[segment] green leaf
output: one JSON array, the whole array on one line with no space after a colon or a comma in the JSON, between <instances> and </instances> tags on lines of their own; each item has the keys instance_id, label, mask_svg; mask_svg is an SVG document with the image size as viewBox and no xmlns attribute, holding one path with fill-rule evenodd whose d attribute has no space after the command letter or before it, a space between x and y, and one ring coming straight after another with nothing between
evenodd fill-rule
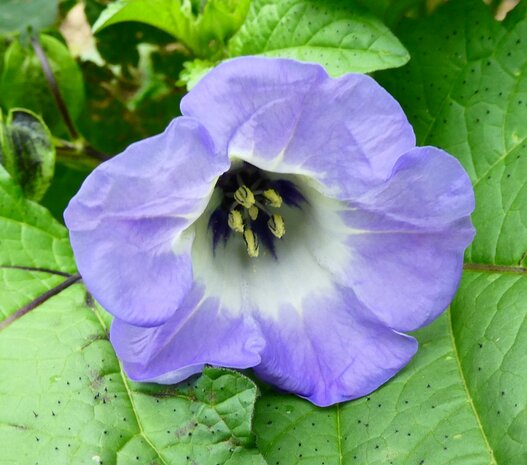
<instances>
[{"instance_id":1,"label":"green leaf","mask_svg":"<svg viewBox=\"0 0 527 465\"><path fill-rule=\"evenodd\" d=\"M2 0L0 10L0 34L19 32L24 32L30 27L34 30L39 30L51 26L57 18L58 12L58 0Z\"/></svg>"},{"instance_id":2,"label":"green leaf","mask_svg":"<svg viewBox=\"0 0 527 465\"><path fill-rule=\"evenodd\" d=\"M161 48L169 44L174 45L174 37L166 32L147 24L136 22L125 22L116 24L110 28L99 31L94 38L95 38L97 50L106 63L117 64L121 65L123 73L128 73L130 67L137 67L139 62L140 54L139 48L143 43L154 44ZM86 0L84 6L87 19L90 25L95 24L96 20L107 7L108 2L104 0Z\"/></svg>"},{"instance_id":3,"label":"green leaf","mask_svg":"<svg viewBox=\"0 0 527 465\"><path fill-rule=\"evenodd\" d=\"M5 108L11 108L20 107L27 108L42 116L52 133L61 135L65 134L66 130L48 82L42 69L41 63L29 43L22 44L18 39L9 46L4 58L4 64L0 80L0 104ZM42 34L39 39L58 86L60 92L72 119L76 120L84 105L84 88L81 73L78 66L65 45L54 37Z\"/></svg>"},{"instance_id":4,"label":"green leaf","mask_svg":"<svg viewBox=\"0 0 527 465\"><path fill-rule=\"evenodd\" d=\"M127 465L131 463L163 465L185 463L244 465L265 465L261 455L252 447L251 420L257 388L251 381L238 373L219 369L206 369L203 376L178 387L131 383L125 376L108 340L108 316L95 304L75 273L74 263L65 228L59 225L44 208L22 198L21 192L0 167L0 297L2 304L0 312L0 445L3 463L20 465L49 464L108 464Z\"/></svg>"},{"instance_id":5,"label":"green leaf","mask_svg":"<svg viewBox=\"0 0 527 465\"><path fill-rule=\"evenodd\" d=\"M527 126L527 83L523 70L527 67L527 24L525 3L509 15L504 23L495 21L486 7L476 0L464 1L442 8L438 14L422 21L407 21L401 25L400 36L412 53L412 61L406 68L381 75L381 81L401 103L415 129L419 144L440 146L450 152L460 160L472 179L475 189L477 208L472 218L478 233L466 256L468 262L510 265L526 264L527 236Z\"/></svg>"},{"instance_id":6,"label":"green leaf","mask_svg":"<svg viewBox=\"0 0 527 465\"><path fill-rule=\"evenodd\" d=\"M49 130L41 118L37 115L27 110L21 109L14 109L9 111L5 124L2 123L2 113L0 109L0 161L13 178L22 188L26 197L37 201L41 200L50 185L53 178L55 163L55 151Z\"/></svg>"},{"instance_id":7,"label":"green leaf","mask_svg":"<svg viewBox=\"0 0 527 465\"><path fill-rule=\"evenodd\" d=\"M269 56L287 57L310 62L318 62L325 66L330 74L337 75L349 72L369 72L381 69L401 66L409 60L409 54L399 41L381 21L352 3L345 1L325 3L308 0L255 0L251 5L246 21L239 31L229 42L229 50L232 56L263 54Z\"/></svg>"},{"instance_id":8,"label":"green leaf","mask_svg":"<svg viewBox=\"0 0 527 465\"><path fill-rule=\"evenodd\" d=\"M381 73L381 82L399 99L414 125L419 143L441 146L460 159L472 177L475 187L477 207L473 217L477 230L476 240L466 256L467 261L460 288L448 312L433 324L416 333L421 348L410 364L396 377L368 397L327 409L319 409L300 399L268 393L257 402L255 425L260 450L270 464L369 464L498 465L527 463L527 272L525 260L527 249L527 125L527 81L522 71L527 65L527 5L521 5L502 23L496 22L485 5L478 0L465 0L449 3L430 17L401 23L399 35L413 57L406 67Z\"/></svg>"},{"instance_id":9,"label":"green leaf","mask_svg":"<svg viewBox=\"0 0 527 465\"><path fill-rule=\"evenodd\" d=\"M75 265L65 228L59 225L44 208L35 203L25 200L21 190L12 180L4 169L0 166L0 273L2 285L0 287L0 320L12 313L13 309L20 306L38 296L42 291L49 289L48 283L55 285L64 278L49 273L29 275L30 279L13 267L24 267L53 270L63 273L71 274L75 272ZM30 290L32 284L35 288L34 292Z\"/></svg>"},{"instance_id":10,"label":"green leaf","mask_svg":"<svg viewBox=\"0 0 527 465\"><path fill-rule=\"evenodd\" d=\"M93 26L95 33L113 24L128 21L137 21L154 26L167 32L177 38L193 51L197 56L206 57L223 56L226 41L237 31L246 16L249 5L249 0L210 0L204 3L204 7L197 11L191 0L118 0L110 5L104 11Z\"/></svg>"},{"instance_id":11,"label":"green leaf","mask_svg":"<svg viewBox=\"0 0 527 465\"><path fill-rule=\"evenodd\" d=\"M6 37L2 36L0 36L0 76L2 75L4 63L4 56L10 44L10 39Z\"/></svg>"}]
</instances>

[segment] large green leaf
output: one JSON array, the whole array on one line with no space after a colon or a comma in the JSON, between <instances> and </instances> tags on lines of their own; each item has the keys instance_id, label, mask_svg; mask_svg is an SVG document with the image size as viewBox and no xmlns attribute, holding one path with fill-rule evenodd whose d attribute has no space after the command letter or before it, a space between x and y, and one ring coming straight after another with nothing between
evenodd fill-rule
<instances>
[{"instance_id":1,"label":"large green leaf","mask_svg":"<svg viewBox=\"0 0 527 465\"><path fill-rule=\"evenodd\" d=\"M30 27L34 30L38 30L50 26L56 21L58 14L58 0L0 0L0 34L19 32L25 32Z\"/></svg>"},{"instance_id":2,"label":"large green leaf","mask_svg":"<svg viewBox=\"0 0 527 465\"><path fill-rule=\"evenodd\" d=\"M133 463L154 465L191 464L265 465L261 455L252 447L251 420L257 386L240 374L221 369L207 369L203 376L178 387L131 383L125 376L108 340L108 317L93 301L75 273L74 263L65 228L59 225L44 208L25 200L4 171L0 168L0 310L0 447L2 464L25 465L43 464L66 465L110 464L127 465Z\"/></svg>"},{"instance_id":3,"label":"large green leaf","mask_svg":"<svg viewBox=\"0 0 527 465\"><path fill-rule=\"evenodd\" d=\"M449 4L428 18L401 23L399 35L413 58L406 67L381 73L381 80L400 101L414 125L419 142L443 147L461 160L475 184L477 207L473 217L477 230L476 240L467 253L465 271L459 291L448 312L432 325L419 331L420 350L406 369L371 396L329 409L319 409L299 399L267 393L257 404L255 423L259 448L270 464L345 464L522 465L527 462L527 269L525 260L527 249L527 76L521 71L527 68L527 5L522 5L503 23L496 22L485 5L478 0L460 0Z\"/></svg>"},{"instance_id":4,"label":"large green leaf","mask_svg":"<svg viewBox=\"0 0 527 465\"><path fill-rule=\"evenodd\" d=\"M527 66L527 31L526 4L521 5L502 23L493 20L488 10L477 1L451 4L426 21L408 21L401 25L401 37L412 51L412 62L405 68L382 76L382 82L403 105L415 129L419 143L439 146L453 153L464 165L474 184L478 208L472 217L478 233L466 257L469 262L521 265L527 248L527 129L527 77L524 70Z\"/></svg>"},{"instance_id":5,"label":"large green leaf","mask_svg":"<svg viewBox=\"0 0 527 465\"><path fill-rule=\"evenodd\" d=\"M409 60L408 53L398 40L380 20L347 1L337 1L325 3L312 0L253 0L246 21L229 43L230 55L250 55L259 54L286 57L323 64L332 75L338 75L348 72L369 72L381 69L401 66Z\"/></svg>"},{"instance_id":6,"label":"large green leaf","mask_svg":"<svg viewBox=\"0 0 527 465\"><path fill-rule=\"evenodd\" d=\"M249 0L210 0L200 3L197 8L191 0L118 0L109 5L94 25L95 32L114 24L126 21L136 21L152 25L169 33L176 37L189 47L197 55L203 57L221 56L224 52L225 43L238 29L246 16L249 5Z\"/></svg>"}]
</instances>

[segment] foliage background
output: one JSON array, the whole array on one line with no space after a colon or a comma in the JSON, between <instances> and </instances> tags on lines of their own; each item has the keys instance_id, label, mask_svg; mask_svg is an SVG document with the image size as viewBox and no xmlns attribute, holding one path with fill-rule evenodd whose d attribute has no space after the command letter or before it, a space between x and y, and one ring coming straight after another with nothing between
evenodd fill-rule
<instances>
[{"instance_id":1,"label":"foliage background","mask_svg":"<svg viewBox=\"0 0 527 465\"><path fill-rule=\"evenodd\" d=\"M66 464L333 465L351 464L524 465L527 459L527 3L483 1L367 0L115 0L0 0L0 291L0 465ZM99 163L136 140L161 131L178 112L180 98L210 68L226 58L249 54L284 56L321 63L335 76L348 72L370 73L400 101L415 129L419 145L439 145L461 161L474 183L477 205L473 218L478 235L466 254L463 280L454 302L440 319L417 333L421 349L408 367L369 397L323 409L255 383L251 374L213 368L182 386L137 385L126 378L108 340L109 316L94 302L77 275L61 213L88 173Z\"/></svg>"}]
</instances>

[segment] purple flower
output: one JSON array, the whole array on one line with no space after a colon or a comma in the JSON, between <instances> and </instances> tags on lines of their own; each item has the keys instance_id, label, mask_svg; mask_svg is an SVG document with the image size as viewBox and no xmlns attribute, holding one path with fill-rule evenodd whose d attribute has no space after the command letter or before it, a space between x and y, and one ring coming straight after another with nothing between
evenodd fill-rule
<instances>
[{"instance_id":1,"label":"purple flower","mask_svg":"<svg viewBox=\"0 0 527 465\"><path fill-rule=\"evenodd\" d=\"M207 75L181 102L182 117L174 119L164 133L136 143L92 172L65 212L78 267L90 292L114 317L110 338L131 379L174 384L201 370L205 364L253 369L262 380L323 406L363 396L383 384L407 364L417 350L416 340L402 333L415 330L433 321L450 303L460 280L464 250L474 236L469 216L475 204L470 180L457 160L435 147L416 147L414 133L398 103L369 76L350 74L334 80L320 66L288 60L245 57L226 62Z\"/></svg>"}]
</instances>

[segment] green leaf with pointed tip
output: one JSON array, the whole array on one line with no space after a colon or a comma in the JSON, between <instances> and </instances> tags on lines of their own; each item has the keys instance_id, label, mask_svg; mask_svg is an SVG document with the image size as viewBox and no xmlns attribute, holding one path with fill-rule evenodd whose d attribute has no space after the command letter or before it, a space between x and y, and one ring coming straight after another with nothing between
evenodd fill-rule
<instances>
[{"instance_id":1,"label":"green leaf with pointed tip","mask_svg":"<svg viewBox=\"0 0 527 465\"><path fill-rule=\"evenodd\" d=\"M131 463L162 465L185 463L244 465L266 465L261 456L252 446L251 421L257 388L249 379L232 371L210 368L199 378L178 387L131 383L125 376L108 339L108 316L93 301L76 274L74 263L65 228L58 224L44 208L22 198L21 191L0 167L0 373L0 446L2 463L19 465L50 464L86 464L127 465Z\"/></svg>"},{"instance_id":2,"label":"green leaf with pointed tip","mask_svg":"<svg viewBox=\"0 0 527 465\"><path fill-rule=\"evenodd\" d=\"M381 82L399 99L413 124L420 143L440 146L452 153L464 164L474 183L477 203L473 218L477 229L476 240L466 256L465 270L459 290L448 312L430 326L417 332L420 348L414 359L400 374L368 397L326 409L319 409L300 399L267 393L257 403L255 426L260 450L270 464L305 465L367 464L372 465L519 465L527 462L527 270L525 259L527 248L527 79L523 71L527 65L527 4L520 5L503 24L495 21L486 6L478 0L460 0L448 4L428 18L402 22L399 35L413 58L405 68L380 73Z\"/></svg>"},{"instance_id":3,"label":"green leaf with pointed tip","mask_svg":"<svg viewBox=\"0 0 527 465\"><path fill-rule=\"evenodd\" d=\"M100 16L93 27L95 33L113 24L128 21L139 21L157 27L171 34L180 40L192 50L197 56L204 57L223 56L225 43L238 29L246 16L249 5L249 0L209 0L203 3L203 8L198 8L189 0L119 0L109 5Z\"/></svg>"},{"instance_id":4,"label":"green leaf with pointed tip","mask_svg":"<svg viewBox=\"0 0 527 465\"><path fill-rule=\"evenodd\" d=\"M299 60L322 63L331 75L339 75L349 72L367 72L404 65L409 59L409 54L399 41L380 20L348 1L338 1L326 3L309 0L255 0L251 5L246 21L235 36L228 42L231 56L259 54L292 58Z\"/></svg>"},{"instance_id":5,"label":"green leaf with pointed tip","mask_svg":"<svg viewBox=\"0 0 527 465\"><path fill-rule=\"evenodd\" d=\"M25 32L30 27L34 30L38 30L46 28L50 26L56 21L58 14L58 0L2 0L0 8L0 34L19 32Z\"/></svg>"},{"instance_id":6,"label":"green leaf with pointed tip","mask_svg":"<svg viewBox=\"0 0 527 465\"><path fill-rule=\"evenodd\" d=\"M42 116L45 122L53 134L66 134L66 130L48 82L47 81L40 62L29 43L22 44L20 40L15 40L8 48L4 57L3 69L0 78L0 104L5 108L11 108L20 107L29 109ZM43 50L46 55L63 99L73 120L77 119L84 105L84 86L80 69L66 46L57 39L49 35L41 34L40 39Z\"/></svg>"},{"instance_id":7,"label":"green leaf with pointed tip","mask_svg":"<svg viewBox=\"0 0 527 465\"><path fill-rule=\"evenodd\" d=\"M14 109L9 111L4 125L2 121L2 113L0 109L0 161L13 178L22 188L26 197L37 201L41 200L50 185L53 178L55 163L55 150L49 130L41 118L32 112L24 109Z\"/></svg>"}]
</instances>

